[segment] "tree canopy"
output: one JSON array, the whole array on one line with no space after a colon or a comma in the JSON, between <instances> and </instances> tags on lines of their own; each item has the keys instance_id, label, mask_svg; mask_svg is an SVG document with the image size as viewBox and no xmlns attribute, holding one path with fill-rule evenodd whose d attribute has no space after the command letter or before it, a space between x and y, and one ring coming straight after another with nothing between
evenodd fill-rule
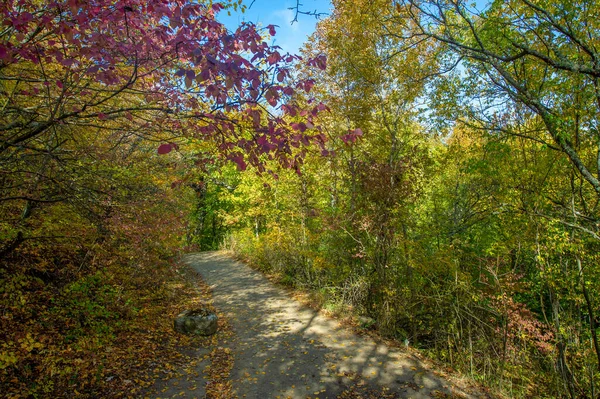
<instances>
[{"instance_id":1,"label":"tree canopy","mask_svg":"<svg viewBox=\"0 0 600 399\"><path fill-rule=\"evenodd\" d=\"M110 390L99 365L109 368L115 357L92 358L93 350L140 330L132 318L167 292L178 252L226 248L294 288L308 291L325 309L359 319L357 326L405 343L487 385L492 392L513 397L598 397L600 379L600 165L599 6L596 0L574 1L512 0L483 3L458 0L333 0L331 15L323 16L299 57L267 44L279 27L244 23L233 32L218 21L219 12L243 9L248 4L154 0L50 1L14 0L0 3L0 263L3 345L0 349L0 379L18 381L13 391L48 397L75 387L92 394ZM76 372L92 374L99 374L92 388L74 384ZM151 278L161 282L161 289L153 292ZM37 352L43 347L50 355L43 360Z\"/></svg>"}]
</instances>

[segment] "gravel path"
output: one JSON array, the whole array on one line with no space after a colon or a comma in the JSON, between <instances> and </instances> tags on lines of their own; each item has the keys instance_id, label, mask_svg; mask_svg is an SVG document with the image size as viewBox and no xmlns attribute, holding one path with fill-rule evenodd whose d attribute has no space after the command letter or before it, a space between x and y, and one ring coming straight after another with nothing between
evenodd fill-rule
<instances>
[{"instance_id":1,"label":"gravel path","mask_svg":"<svg viewBox=\"0 0 600 399\"><path fill-rule=\"evenodd\" d=\"M215 307L225 314L233 328L234 335L226 344L232 351L235 361L231 374L231 381L238 398L260 399L275 398L336 398L351 387L360 390L373 389L386 393L375 397L422 398L480 397L465 392L430 369L409 352L377 343L367 337L357 336L334 320L321 315L292 299L281 289L275 286L260 273L239 262L233 260L222 252L205 252L186 255L184 261L196 270L212 288Z\"/></svg>"}]
</instances>

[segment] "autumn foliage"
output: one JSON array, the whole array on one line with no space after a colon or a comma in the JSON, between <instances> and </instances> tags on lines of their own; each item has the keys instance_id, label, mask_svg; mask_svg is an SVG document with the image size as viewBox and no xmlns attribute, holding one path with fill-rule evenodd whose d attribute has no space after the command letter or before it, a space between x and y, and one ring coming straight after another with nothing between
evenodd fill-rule
<instances>
[{"instance_id":1,"label":"autumn foliage","mask_svg":"<svg viewBox=\"0 0 600 399\"><path fill-rule=\"evenodd\" d=\"M267 44L278 28L244 23L232 32L217 20L220 12L244 7L240 1L118 0L9 0L0 3L0 387L11 396L58 397L69 391L86 397L135 395L157 376L147 370L170 370L177 361L177 346L184 343L158 315L170 315L186 304L184 283L176 259L183 250L227 247L291 287L309 291L324 308L367 320L361 326L423 352L511 397L598 397L600 382L600 196L598 1L562 1L514 0L489 2L388 0L333 1L334 12L321 22L299 58ZM215 349L214 390L230 391L231 353Z\"/></svg>"},{"instance_id":2,"label":"autumn foliage","mask_svg":"<svg viewBox=\"0 0 600 399\"><path fill-rule=\"evenodd\" d=\"M241 170L269 159L287 168L297 168L302 157L291 150L324 140L317 132L300 131L285 118L293 114L295 122L310 123L318 108L300 109L292 96L312 89L313 80L295 80L289 68L301 59L266 44L276 32L274 25L261 29L248 22L231 32L215 18L225 7L243 7L237 2L224 3L151 0L47 1L13 0L0 3L0 301L1 305L0 384L2 393L14 397L61 397L67 392L88 398L136 394L158 376L148 370L170 370L179 355L175 347L185 342L171 332L170 316L186 305L188 289L177 271L177 257L184 245L189 211L195 199L188 167L202 167L207 159L234 163ZM324 68L324 57L306 61ZM192 145L195 152L182 152L183 144Z\"/></svg>"},{"instance_id":3,"label":"autumn foliage","mask_svg":"<svg viewBox=\"0 0 600 399\"><path fill-rule=\"evenodd\" d=\"M328 68L301 67L298 74L316 81L310 95L329 108L314 120L328 140L323 151L309 151L299 175L278 169L278 180L217 170L205 178L207 194L220 191L219 201L202 204L220 227L219 241L287 285L310 292L319 304L333 313L359 315L365 330L373 330L418 349L509 397L598 398L600 379L599 307L600 295L600 239L598 137L598 1L491 1L333 1L334 12L320 24L304 50L306 55L326 54Z\"/></svg>"}]
</instances>

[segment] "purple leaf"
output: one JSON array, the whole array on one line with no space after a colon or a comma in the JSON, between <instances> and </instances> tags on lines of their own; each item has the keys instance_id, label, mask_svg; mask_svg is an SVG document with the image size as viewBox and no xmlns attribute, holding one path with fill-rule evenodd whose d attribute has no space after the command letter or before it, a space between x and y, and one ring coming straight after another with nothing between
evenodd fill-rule
<instances>
[{"instance_id":1,"label":"purple leaf","mask_svg":"<svg viewBox=\"0 0 600 399\"><path fill-rule=\"evenodd\" d=\"M157 152L161 155L167 154L172 151L173 148L171 144L169 143L165 144L161 144L158 148Z\"/></svg>"}]
</instances>

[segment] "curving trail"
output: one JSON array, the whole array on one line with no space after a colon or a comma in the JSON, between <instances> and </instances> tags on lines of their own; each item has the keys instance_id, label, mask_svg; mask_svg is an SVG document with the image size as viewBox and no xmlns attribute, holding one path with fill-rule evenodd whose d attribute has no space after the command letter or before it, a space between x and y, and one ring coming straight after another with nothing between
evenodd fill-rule
<instances>
[{"instance_id":1,"label":"curving trail","mask_svg":"<svg viewBox=\"0 0 600 399\"><path fill-rule=\"evenodd\" d=\"M226 344L232 351L235 361L231 374L231 381L238 398L260 399L275 398L335 398L350 387L360 390L373 389L386 395L373 397L425 398L474 398L483 396L467 392L429 368L409 352L377 343L367 337L357 336L334 320L327 318L293 300L261 274L240 262L234 261L222 252L206 252L185 255L184 261L201 274L206 283L212 287L215 307L226 315L235 334Z\"/></svg>"}]
</instances>

